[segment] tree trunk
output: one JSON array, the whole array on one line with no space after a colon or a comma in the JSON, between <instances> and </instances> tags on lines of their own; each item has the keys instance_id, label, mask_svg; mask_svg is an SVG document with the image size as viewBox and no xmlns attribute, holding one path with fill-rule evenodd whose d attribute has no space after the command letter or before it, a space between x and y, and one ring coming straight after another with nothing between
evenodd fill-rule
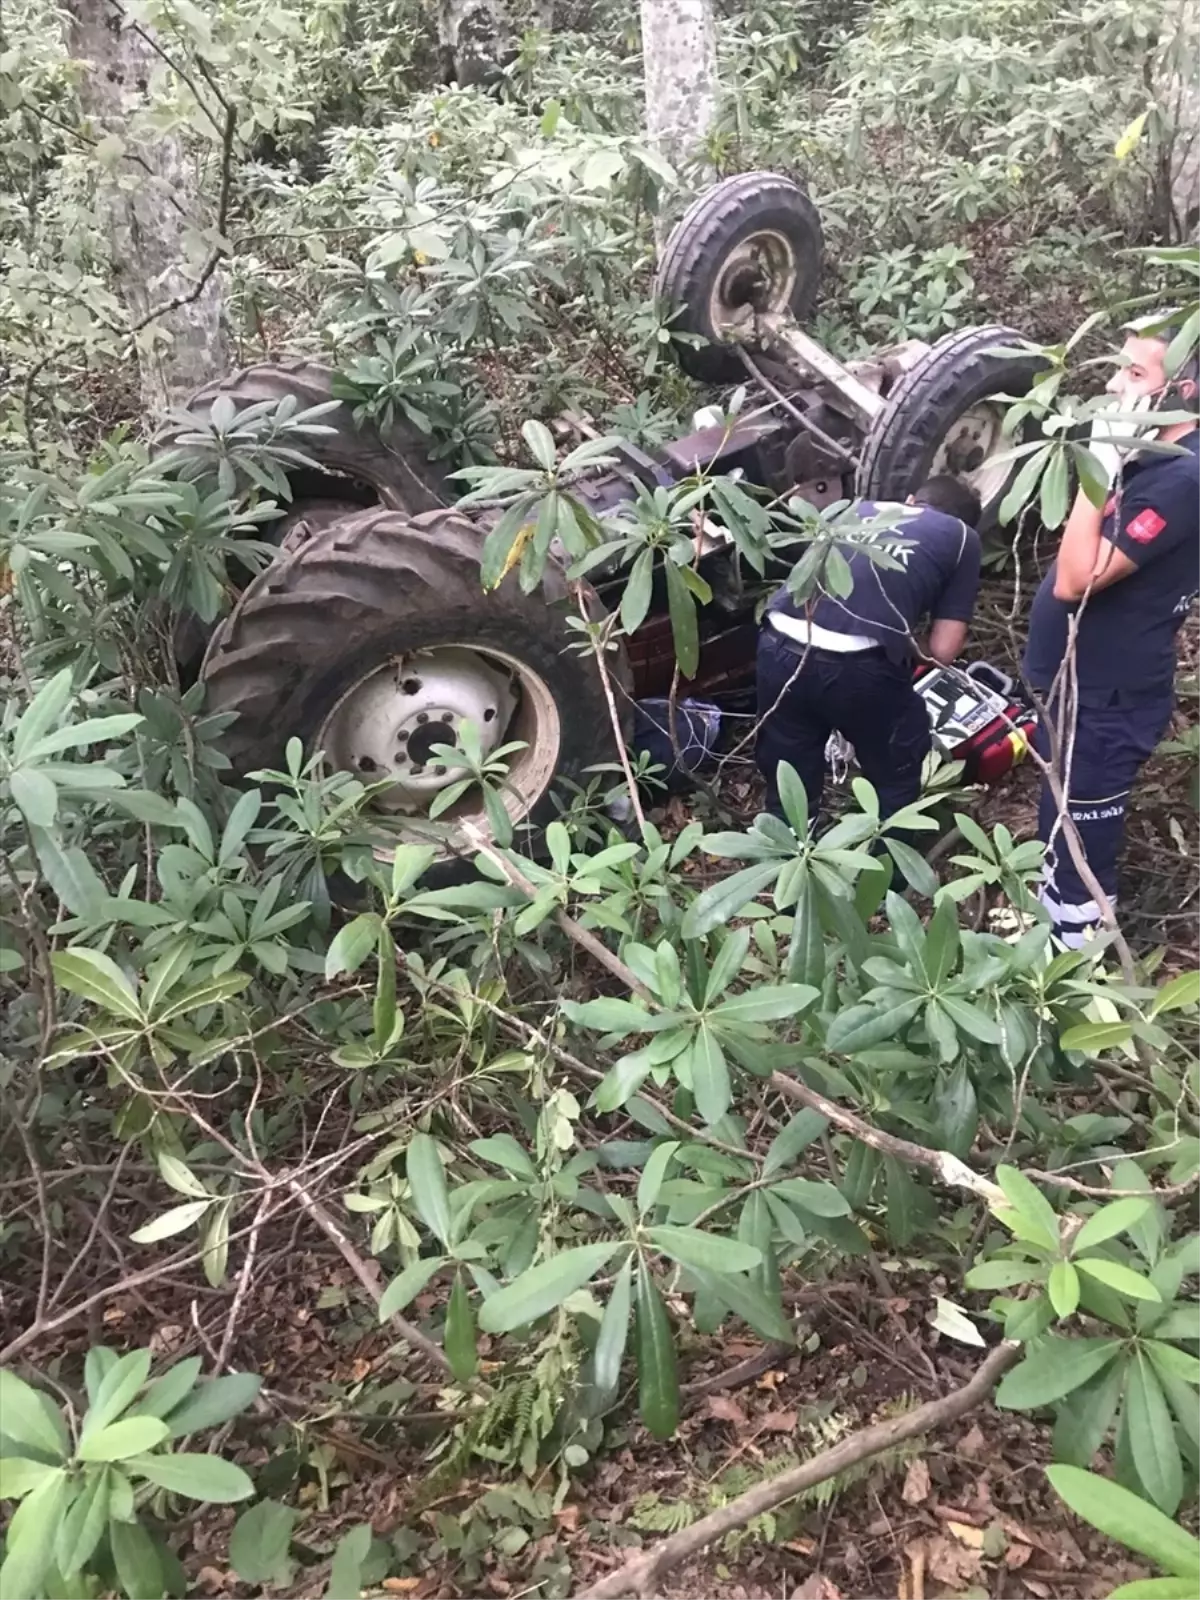
<instances>
[{"instance_id":1,"label":"tree trunk","mask_svg":"<svg viewBox=\"0 0 1200 1600\"><path fill-rule=\"evenodd\" d=\"M1163 31L1171 41L1167 53L1165 82L1162 86L1162 102L1174 129L1174 136L1166 152L1166 181L1169 191L1174 237L1182 241L1195 237L1200 217L1200 20L1192 0L1174 0Z\"/></svg>"},{"instance_id":2,"label":"tree trunk","mask_svg":"<svg viewBox=\"0 0 1200 1600\"><path fill-rule=\"evenodd\" d=\"M446 79L467 86L490 83L500 76L503 66L512 54L511 26L502 0L438 0L438 36Z\"/></svg>"},{"instance_id":3,"label":"tree trunk","mask_svg":"<svg viewBox=\"0 0 1200 1600\"><path fill-rule=\"evenodd\" d=\"M151 75L163 65L150 36L113 0L66 0L70 54L87 65L79 86L80 101L101 159L111 163L100 184L100 203L107 215L112 272L133 326L146 325L136 334L144 409L150 417L185 399L196 387L225 374L231 363L222 313L222 285L212 257L204 264L189 259L188 240L219 221L201 194L197 165L178 136L150 130L141 116L149 104ZM184 302L155 317L155 310L174 301ZM229 162L228 129L223 157ZM209 274L197 292L204 270Z\"/></svg>"},{"instance_id":4,"label":"tree trunk","mask_svg":"<svg viewBox=\"0 0 1200 1600\"><path fill-rule=\"evenodd\" d=\"M646 107L646 125L649 141L673 166L701 156L716 111L718 86L713 0L640 0Z\"/></svg>"}]
</instances>

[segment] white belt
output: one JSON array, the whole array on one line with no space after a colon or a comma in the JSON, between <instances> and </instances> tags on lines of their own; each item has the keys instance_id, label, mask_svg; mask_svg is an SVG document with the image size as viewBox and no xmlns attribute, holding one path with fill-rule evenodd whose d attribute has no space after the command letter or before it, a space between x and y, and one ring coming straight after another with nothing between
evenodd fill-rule
<instances>
[{"instance_id":1,"label":"white belt","mask_svg":"<svg viewBox=\"0 0 1200 1600\"><path fill-rule=\"evenodd\" d=\"M878 648L878 642L868 637L832 632L813 623L791 617L778 612L769 612L768 619L773 628L798 643L838 653L858 653L865 650Z\"/></svg>"}]
</instances>

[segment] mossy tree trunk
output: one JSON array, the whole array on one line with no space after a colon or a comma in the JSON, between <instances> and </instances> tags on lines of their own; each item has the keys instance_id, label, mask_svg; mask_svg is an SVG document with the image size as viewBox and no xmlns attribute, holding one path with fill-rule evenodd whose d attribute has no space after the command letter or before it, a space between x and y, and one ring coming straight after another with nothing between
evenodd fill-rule
<instances>
[{"instance_id":1,"label":"mossy tree trunk","mask_svg":"<svg viewBox=\"0 0 1200 1600\"><path fill-rule=\"evenodd\" d=\"M230 366L230 350L223 316L220 248L213 236L219 203L204 193L203 157L187 148L179 135L153 129L147 116L155 76L166 69L159 40L113 0L65 0L70 54L83 64L78 90L87 137L93 141L100 166L99 203L107 222L112 273L135 329L143 402L149 417L179 402L203 383L222 375ZM232 126L227 128L213 181L227 191Z\"/></svg>"},{"instance_id":2,"label":"mossy tree trunk","mask_svg":"<svg viewBox=\"0 0 1200 1600\"><path fill-rule=\"evenodd\" d=\"M713 0L640 0L646 107L646 131L651 144L674 166L701 157L717 109L718 81Z\"/></svg>"}]
</instances>

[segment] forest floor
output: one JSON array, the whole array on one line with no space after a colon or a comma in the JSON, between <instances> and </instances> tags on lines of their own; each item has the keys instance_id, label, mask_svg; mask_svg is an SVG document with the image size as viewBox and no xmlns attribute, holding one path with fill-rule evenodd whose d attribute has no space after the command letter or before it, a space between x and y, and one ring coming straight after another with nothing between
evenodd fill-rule
<instances>
[{"instance_id":1,"label":"forest floor","mask_svg":"<svg viewBox=\"0 0 1200 1600\"><path fill-rule=\"evenodd\" d=\"M676 1438L657 1442L635 1420L611 1425L603 1452L579 1474L558 1511L524 1519L529 1535L519 1550L505 1552L498 1537L514 1527L511 1474L472 1467L449 1482L438 1478L430 1458L447 1400L439 1383L374 1323L339 1257L269 1252L239 1330L239 1364L263 1373L270 1411L305 1419L291 1435L274 1420L240 1425L238 1454L265 1492L301 1508L292 1553L311 1557L276 1594L320 1597L328 1576L327 1555L341 1533L366 1520L394 1549L391 1573L369 1592L427 1599L572 1595L656 1539L687 1525L762 1480L868 1424L961 1386L978 1364L978 1353L946 1340L927 1325L933 1292L956 1292L916 1257L882 1256L894 1293L888 1300L860 1276L795 1287L802 1345L782 1356L747 1332L681 1337L685 1414ZM806 1496L665 1575L656 1592L670 1600L933 1600L935 1596L1093 1600L1146 1571L1064 1509L1043 1476L1050 1457L1048 1428L986 1404L956 1424L879 1457L861 1477ZM181 1532L179 1553L199 1595L255 1595L229 1568L226 1543L238 1508L209 1507ZM196 1346L186 1287L172 1321L147 1328L144 1306L116 1301L104 1318L109 1340L148 1342L164 1356L179 1357ZM417 1300L420 1321L437 1317L437 1294ZM464 1550L445 1550L448 1526L465 1540Z\"/></svg>"},{"instance_id":2,"label":"forest floor","mask_svg":"<svg viewBox=\"0 0 1200 1600\"><path fill-rule=\"evenodd\" d=\"M629 1555L859 1427L961 1385L979 1359L929 1326L933 1294L959 1292L916 1255L880 1255L893 1295L852 1269L842 1280L788 1286L807 1334L791 1355L765 1348L749 1331L679 1335L686 1413L677 1437L661 1444L641 1429L628 1396L597 1457L576 1475L562 1506L521 1512L510 1471L437 1473L450 1396L427 1365L380 1329L333 1249L294 1251L283 1236L263 1246L257 1279L239 1324L235 1365L264 1374L266 1408L238 1425L238 1453L258 1478L260 1489L303 1509L292 1551L308 1558L274 1594L321 1595L333 1543L345 1529L368 1519L395 1553L390 1572L372 1592L431 1600L462 1596L568 1595L602 1576ZM986 1404L956 1424L878 1459L859 1478L810 1494L668 1574L657 1591L673 1600L845 1600L989 1597L993 1600L1093 1600L1144 1570L1065 1510L1043 1476L1050 1457L1048 1428ZM1148 765L1134 803L1123 882L1122 917L1139 951L1163 944L1165 971L1196 965L1197 827L1188 758L1159 754ZM225 1292L182 1283L111 1301L91 1338L151 1346L158 1358L198 1353L226 1315ZM236 1508L208 1508L180 1532L180 1555L200 1595L253 1594L233 1573L225 1551ZM979 801L976 815L1028 838L1036 821L1037 773L1022 767ZM1002 574L987 579L977 627L978 655L1010 667L1014 633L1005 619L1012 583ZM1181 638L1182 689L1175 735L1196 720L1195 678L1200 629L1193 617ZM730 779L730 809L753 811L755 778L742 766ZM658 812L668 832L685 822L691 805L677 796ZM419 1296L414 1313L421 1322L437 1318L439 1293ZM1093 1109L1087 1090L1069 1091L1063 1116Z\"/></svg>"}]
</instances>

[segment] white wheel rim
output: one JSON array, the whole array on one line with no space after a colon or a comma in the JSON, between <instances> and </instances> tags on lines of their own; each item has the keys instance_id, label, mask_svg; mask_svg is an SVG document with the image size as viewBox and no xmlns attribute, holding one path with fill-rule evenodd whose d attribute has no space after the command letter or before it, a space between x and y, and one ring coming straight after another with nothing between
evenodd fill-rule
<instances>
[{"instance_id":1,"label":"white wheel rim","mask_svg":"<svg viewBox=\"0 0 1200 1600\"><path fill-rule=\"evenodd\" d=\"M431 752L436 745L455 746L463 722L474 722L485 759L503 743L519 741L525 746L506 757L508 773L498 792L512 822L522 822L547 788L558 765L562 739L559 712L547 684L527 666L504 652L457 642L392 657L363 676L339 698L316 736L326 772L347 771L368 785L391 778L393 786L375 797L370 810L393 844L407 839L436 843L435 828L448 830L449 843L465 845L468 825L491 837L479 785L475 785L433 820L428 810L437 795L466 776L465 768L438 765Z\"/></svg>"},{"instance_id":2,"label":"white wheel rim","mask_svg":"<svg viewBox=\"0 0 1200 1600\"><path fill-rule=\"evenodd\" d=\"M1011 450L1011 441L1003 436L1003 424L1006 408L1001 402L984 401L964 412L955 422L943 440L932 462L930 475L949 474L969 485L977 494L985 507L1002 493L1012 470L1012 463L996 459Z\"/></svg>"},{"instance_id":3,"label":"white wheel rim","mask_svg":"<svg viewBox=\"0 0 1200 1600\"><path fill-rule=\"evenodd\" d=\"M794 249L786 237L775 230L761 230L745 237L726 255L709 296L709 324L718 339L729 341L753 337L757 319L762 316L783 314L789 309L794 295L798 269Z\"/></svg>"}]
</instances>

